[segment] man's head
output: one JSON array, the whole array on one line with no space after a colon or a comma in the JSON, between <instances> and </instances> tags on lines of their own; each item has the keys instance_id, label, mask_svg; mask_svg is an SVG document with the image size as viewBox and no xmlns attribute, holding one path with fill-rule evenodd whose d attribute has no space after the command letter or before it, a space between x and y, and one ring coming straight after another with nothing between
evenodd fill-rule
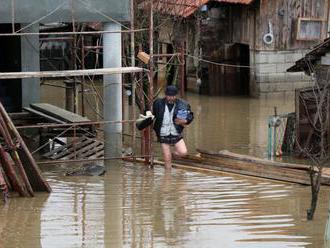
<instances>
[{"instance_id":1,"label":"man's head","mask_svg":"<svg viewBox=\"0 0 330 248\"><path fill-rule=\"evenodd\" d=\"M176 98L176 96L178 92L177 87L174 85L168 85L166 88L165 92L165 96L166 100L170 103L174 103L174 102Z\"/></svg>"}]
</instances>

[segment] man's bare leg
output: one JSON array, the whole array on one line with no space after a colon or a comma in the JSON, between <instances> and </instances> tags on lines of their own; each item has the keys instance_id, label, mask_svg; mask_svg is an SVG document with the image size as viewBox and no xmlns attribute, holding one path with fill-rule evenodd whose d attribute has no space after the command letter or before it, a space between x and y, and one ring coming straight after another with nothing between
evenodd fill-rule
<instances>
[{"instance_id":1,"label":"man's bare leg","mask_svg":"<svg viewBox=\"0 0 330 248\"><path fill-rule=\"evenodd\" d=\"M162 143L161 146L164 160L165 164L165 169L171 169L172 165L171 164L172 156L170 146L171 145Z\"/></svg>"},{"instance_id":2,"label":"man's bare leg","mask_svg":"<svg viewBox=\"0 0 330 248\"><path fill-rule=\"evenodd\" d=\"M175 151L174 150L174 155L182 157L181 156L187 155L186 154L188 153L186 145L183 139L182 139L174 145Z\"/></svg>"}]
</instances>

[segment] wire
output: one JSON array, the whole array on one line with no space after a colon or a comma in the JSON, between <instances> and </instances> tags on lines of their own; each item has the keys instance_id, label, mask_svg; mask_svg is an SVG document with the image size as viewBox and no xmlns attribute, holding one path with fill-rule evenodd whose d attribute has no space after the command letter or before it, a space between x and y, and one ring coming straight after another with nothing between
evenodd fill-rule
<instances>
[{"instance_id":1,"label":"wire","mask_svg":"<svg viewBox=\"0 0 330 248\"><path fill-rule=\"evenodd\" d=\"M32 155L46 146L52 142L52 140L49 140L48 142L39 147L31 153ZM59 138L60 137L74 127L72 126L66 129L58 135L55 137L54 136L54 140L55 138Z\"/></svg>"},{"instance_id":2,"label":"wire","mask_svg":"<svg viewBox=\"0 0 330 248\"><path fill-rule=\"evenodd\" d=\"M86 6L84 6L88 11L92 12L91 9L95 11L97 13L111 21L117 24L118 24L128 30L131 29L113 18L105 14L101 11L100 11L93 7L89 4L86 2L82 0L78 0Z\"/></svg>"},{"instance_id":3,"label":"wire","mask_svg":"<svg viewBox=\"0 0 330 248\"><path fill-rule=\"evenodd\" d=\"M23 30L39 22L45 18L51 15L57 11L66 4L65 3L64 1L62 4L61 4L53 10L47 14L43 16L31 23L16 31L16 33L18 33Z\"/></svg>"},{"instance_id":4,"label":"wire","mask_svg":"<svg viewBox=\"0 0 330 248\"><path fill-rule=\"evenodd\" d=\"M184 54L188 57L195 58L193 59L198 59L200 61L211 64L222 66L232 67L239 68L248 68L255 69L255 66L238 65L222 63L218 63L213 61L207 60L200 57L195 56L188 54Z\"/></svg>"}]
</instances>

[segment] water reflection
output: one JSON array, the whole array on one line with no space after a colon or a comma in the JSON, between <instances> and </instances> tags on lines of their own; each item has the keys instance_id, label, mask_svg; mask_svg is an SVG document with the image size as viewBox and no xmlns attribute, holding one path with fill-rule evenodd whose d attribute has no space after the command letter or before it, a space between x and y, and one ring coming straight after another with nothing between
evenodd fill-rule
<instances>
[{"instance_id":1,"label":"water reflection","mask_svg":"<svg viewBox=\"0 0 330 248\"><path fill-rule=\"evenodd\" d=\"M41 213L41 239L42 247L93 247L104 243L104 221L105 217L104 208L104 187L103 179L90 178L74 179L74 181L70 181L70 178L57 178L52 180L52 184L54 192L50 196L45 205Z\"/></svg>"},{"instance_id":2,"label":"water reflection","mask_svg":"<svg viewBox=\"0 0 330 248\"><path fill-rule=\"evenodd\" d=\"M18 248L33 247L37 248L41 247L41 213L45 205L44 204L47 200L49 194L38 194L33 198L19 198L11 199L7 205L3 206L1 201L0 210L0 247L13 248Z\"/></svg>"},{"instance_id":3,"label":"water reflection","mask_svg":"<svg viewBox=\"0 0 330 248\"><path fill-rule=\"evenodd\" d=\"M1 247L149 247L295 247L323 247L323 233L327 212L328 188L321 191L320 204L314 222L305 221L306 210L309 203L309 191L307 187L261 180L256 180L246 177L204 174L174 169L170 172L165 172L163 168L156 167L152 170L144 166L128 163L120 165L111 163L108 167L109 172L103 177L65 177L60 173L52 173L46 174L54 191L49 197L42 194L32 199L15 198L5 207L0 208L0 237Z\"/></svg>"}]
</instances>

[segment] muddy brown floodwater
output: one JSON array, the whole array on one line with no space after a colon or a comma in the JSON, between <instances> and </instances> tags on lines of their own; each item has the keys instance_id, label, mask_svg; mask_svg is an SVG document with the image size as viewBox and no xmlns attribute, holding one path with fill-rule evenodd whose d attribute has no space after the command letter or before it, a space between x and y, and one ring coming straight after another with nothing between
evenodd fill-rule
<instances>
[{"instance_id":1,"label":"muddy brown floodwater","mask_svg":"<svg viewBox=\"0 0 330 248\"><path fill-rule=\"evenodd\" d=\"M306 210L309 206L310 192L308 187L229 174L208 174L177 169L167 172L161 167L155 166L153 170L138 164L108 161L107 165L108 173L103 177L66 177L62 175L68 166L62 165L53 165L41 166L54 191L50 194L38 194L33 198L12 198L6 206L0 203L0 247L9 248L70 247L147 247L180 247L199 248L204 247L241 248L323 247L323 237L327 216L329 188L324 186L321 190L319 203L314 221L306 221ZM198 147L211 150L227 149L236 152L266 157L267 129L267 116L273 114L273 107L277 105L279 114L293 111L293 100L282 98L259 99L222 97L203 97L196 95L187 95L195 113L196 119L187 130L185 134L191 154Z\"/></svg>"}]
</instances>

